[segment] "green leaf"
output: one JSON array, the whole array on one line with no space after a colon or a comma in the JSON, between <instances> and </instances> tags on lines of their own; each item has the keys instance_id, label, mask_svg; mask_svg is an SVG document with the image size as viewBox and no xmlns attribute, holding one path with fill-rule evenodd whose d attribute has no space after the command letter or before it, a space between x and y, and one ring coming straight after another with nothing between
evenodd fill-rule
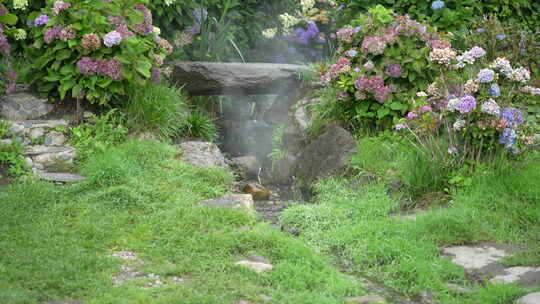
<instances>
[{"instance_id":1,"label":"green leaf","mask_svg":"<svg viewBox=\"0 0 540 304\"><path fill-rule=\"evenodd\" d=\"M56 54L56 59L59 61L66 59L70 57L71 57L71 50L67 49L64 49L60 51Z\"/></svg>"},{"instance_id":2,"label":"green leaf","mask_svg":"<svg viewBox=\"0 0 540 304\"><path fill-rule=\"evenodd\" d=\"M402 110L402 109L406 108L406 106L398 102L393 102L391 103L390 104L390 109L397 111Z\"/></svg>"},{"instance_id":3,"label":"green leaf","mask_svg":"<svg viewBox=\"0 0 540 304\"><path fill-rule=\"evenodd\" d=\"M390 110L387 108L380 108L377 112L377 116L379 119L382 118L387 115L390 114Z\"/></svg>"},{"instance_id":4,"label":"green leaf","mask_svg":"<svg viewBox=\"0 0 540 304\"><path fill-rule=\"evenodd\" d=\"M16 15L12 14L5 14L7 15L0 16L0 23L8 24L9 25L14 25L17 23L18 19L18 18Z\"/></svg>"},{"instance_id":5,"label":"green leaf","mask_svg":"<svg viewBox=\"0 0 540 304\"><path fill-rule=\"evenodd\" d=\"M135 70L140 73L140 74L146 78L150 78L151 77L151 73L150 71L152 67L152 65L148 60L144 59L140 59L135 62Z\"/></svg>"},{"instance_id":6,"label":"green leaf","mask_svg":"<svg viewBox=\"0 0 540 304\"><path fill-rule=\"evenodd\" d=\"M144 22L144 15L139 11L135 9L129 9L127 13L127 17L130 22L136 24L140 24Z\"/></svg>"}]
</instances>

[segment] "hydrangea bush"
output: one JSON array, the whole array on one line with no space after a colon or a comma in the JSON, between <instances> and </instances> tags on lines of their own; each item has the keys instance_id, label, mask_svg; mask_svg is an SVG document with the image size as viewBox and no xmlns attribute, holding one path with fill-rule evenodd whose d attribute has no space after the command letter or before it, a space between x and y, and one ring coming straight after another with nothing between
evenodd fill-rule
<instances>
[{"instance_id":1,"label":"hydrangea bush","mask_svg":"<svg viewBox=\"0 0 540 304\"><path fill-rule=\"evenodd\" d=\"M9 36L17 38L20 32L19 30L13 27L17 22L18 19L16 15L10 12L7 7L3 4L4 0L0 0L0 94L5 93L11 93L15 91L15 85L17 80L17 76L12 66L10 59L12 47L8 39ZM14 4L21 5L18 2ZM24 5L19 8L24 8Z\"/></svg>"},{"instance_id":2,"label":"hydrangea bush","mask_svg":"<svg viewBox=\"0 0 540 304\"><path fill-rule=\"evenodd\" d=\"M394 124L396 120L404 116L412 107L410 101L418 88L425 89L434 77L434 66L429 60L430 51L441 45L450 45L431 29L405 16L398 16L381 6L370 9L369 14L354 20L351 24L339 29L335 35L340 44L337 53L338 57L337 61L322 70L321 81L328 86L337 90L337 96L329 102L337 103L345 114L344 121L353 126L358 125L381 129L388 128Z\"/></svg>"},{"instance_id":3,"label":"hydrangea bush","mask_svg":"<svg viewBox=\"0 0 540 304\"><path fill-rule=\"evenodd\" d=\"M533 136L524 132L526 119L524 112L521 108L529 98L540 95L540 89L530 85L531 79L529 70L523 67L514 65L503 56L490 61L486 57L487 52L481 47L475 46L463 52L458 52L449 45L440 45L431 50L429 57L431 61L439 65L441 70L437 80L428 86L427 92L421 91L417 92L414 102L415 108L396 126L396 130L408 130L425 150L435 151L427 139L437 137L446 141L447 150L442 152L463 159L474 159L478 160L503 148L513 153L517 153L524 148L535 144Z\"/></svg>"},{"instance_id":4,"label":"hydrangea bush","mask_svg":"<svg viewBox=\"0 0 540 304\"><path fill-rule=\"evenodd\" d=\"M30 57L35 59L32 64L31 82L37 85L40 91L48 93L57 92L61 100L68 96L79 99L83 98L91 102L106 103L115 96L124 94L127 85L141 83L152 79L157 80L160 74L159 66L163 64L164 58L172 52L172 46L164 39L159 36L159 29L153 26L152 12L144 5L145 1L123 0L74 0L72 1L55 1L48 3L47 7L38 12L30 14L28 23L31 29L30 37L32 41L29 52Z\"/></svg>"}]
</instances>

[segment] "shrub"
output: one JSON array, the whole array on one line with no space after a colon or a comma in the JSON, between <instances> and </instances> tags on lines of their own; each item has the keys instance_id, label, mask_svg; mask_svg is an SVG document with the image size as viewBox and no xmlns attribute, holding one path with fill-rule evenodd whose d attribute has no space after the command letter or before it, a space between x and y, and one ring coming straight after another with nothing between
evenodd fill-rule
<instances>
[{"instance_id":1,"label":"shrub","mask_svg":"<svg viewBox=\"0 0 540 304\"><path fill-rule=\"evenodd\" d=\"M196 108L193 108L187 117L183 126L182 127L180 134L187 137L199 138L207 141L211 141L215 139L217 135L216 127L212 119L206 114L202 111Z\"/></svg>"},{"instance_id":2,"label":"shrub","mask_svg":"<svg viewBox=\"0 0 540 304\"><path fill-rule=\"evenodd\" d=\"M90 118L93 122L87 122L79 125L70 130L71 143L77 150L77 157L79 160L83 160L94 154L102 152L106 149L111 147L123 141L129 131L123 125L124 119L114 110L112 110L107 113L99 117L93 116Z\"/></svg>"},{"instance_id":3,"label":"shrub","mask_svg":"<svg viewBox=\"0 0 540 304\"><path fill-rule=\"evenodd\" d=\"M9 94L15 90L15 85L17 80L17 76L13 69L10 58L12 46L8 40L8 36L10 35L15 37L15 39L19 39L21 35L21 30L13 28L12 26L17 23L18 19L16 15L10 13L7 7L2 4L5 1L0 0L0 56L1 54L0 63L0 94L4 93L4 92ZM26 34L23 29L22 33Z\"/></svg>"},{"instance_id":4,"label":"shrub","mask_svg":"<svg viewBox=\"0 0 540 304\"><path fill-rule=\"evenodd\" d=\"M405 16L394 16L391 12L380 5L370 10L369 14L356 19L349 25L337 31L336 35L340 45L337 52L339 59L329 67L322 70L321 81L331 87L338 89L338 94L329 103L338 103L338 107L345 114L342 119L348 124L354 126L365 126L371 128L384 129L389 127L412 107L410 100L416 88L425 88L433 78L435 73L434 67L428 60L430 49L437 44L447 44L431 29Z\"/></svg>"},{"instance_id":5,"label":"shrub","mask_svg":"<svg viewBox=\"0 0 540 304\"><path fill-rule=\"evenodd\" d=\"M27 172L28 167L26 163L25 159L22 155L25 149L20 142L14 139L10 139L11 142L4 143L0 142L0 167L5 166L8 168L7 171L10 174L16 176L22 175ZM5 121L0 120L0 140L6 138L11 137L9 130L11 124Z\"/></svg>"},{"instance_id":6,"label":"shrub","mask_svg":"<svg viewBox=\"0 0 540 304\"><path fill-rule=\"evenodd\" d=\"M430 60L439 64L442 70L435 83L430 84L427 92L418 92L414 102L415 108L402 120L402 124L396 125L396 129L409 130L414 135L419 149L424 151L436 158L442 155L452 155L461 165L465 159L481 159L496 152L503 147L516 154L520 149L534 144L534 139L531 135L522 132L526 120L521 109L526 100L532 96L540 94L540 89L530 86L530 72L524 67L512 66L511 62L502 56L490 62L485 58L486 52L483 48L476 46L460 54L448 45L439 45L430 52Z\"/></svg>"},{"instance_id":7,"label":"shrub","mask_svg":"<svg viewBox=\"0 0 540 304\"><path fill-rule=\"evenodd\" d=\"M379 4L389 6L399 14L408 15L415 19L437 27L442 31L451 31L466 30L468 25L472 23L478 18L483 15L494 14L501 20L512 25L516 23L534 30L538 28L540 24L540 3L534 1L522 0L511 1L501 0L480 1L472 0L421 1L413 0L380 0L360 1L338 0L338 2L343 5L340 14L345 22L355 17L357 13L365 11L371 7Z\"/></svg>"},{"instance_id":8,"label":"shrub","mask_svg":"<svg viewBox=\"0 0 540 304\"><path fill-rule=\"evenodd\" d=\"M64 99L68 94L72 97L84 98L91 102L106 103L115 96L125 94L127 85L144 83L148 80L159 76L159 67L166 55L172 53L172 48L168 42L159 36L159 31L152 27L152 13L143 5L144 1L123 0L119 1L100 1L79 0L69 2L55 1L39 12L33 12L29 17L31 21L31 38L33 42L29 55L34 59L31 80L43 92L58 92L60 99Z\"/></svg>"},{"instance_id":9,"label":"shrub","mask_svg":"<svg viewBox=\"0 0 540 304\"><path fill-rule=\"evenodd\" d=\"M150 83L145 86L138 86L130 88L130 92L124 104L120 105L126 117L126 123L128 128L133 131L140 132L151 131L165 138L180 136L186 123L187 116L189 110L186 104L186 98L182 93L180 89L170 87L164 84L154 84Z\"/></svg>"}]
</instances>

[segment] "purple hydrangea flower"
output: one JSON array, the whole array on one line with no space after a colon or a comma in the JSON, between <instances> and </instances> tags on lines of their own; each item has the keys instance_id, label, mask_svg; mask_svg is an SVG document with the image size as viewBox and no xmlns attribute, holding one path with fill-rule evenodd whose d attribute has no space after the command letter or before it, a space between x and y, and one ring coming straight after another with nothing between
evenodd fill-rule
<instances>
[{"instance_id":1,"label":"purple hydrangea flower","mask_svg":"<svg viewBox=\"0 0 540 304\"><path fill-rule=\"evenodd\" d=\"M355 67L353 70L353 71L358 73L359 72L362 70L358 67Z\"/></svg>"},{"instance_id":2,"label":"purple hydrangea flower","mask_svg":"<svg viewBox=\"0 0 540 304\"><path fill-rule=\"evenodd\" d=\"M500 108L496 101L492 99L489 99L481 105L481 111L488 114L492 115L499 116L500 112Z\"/></svg>"},{"instance_id":3,"label":"purple hydrangea flower","mask_svg":"<svg viewBox=\"0 0 540 304\"><path fill-rule=\"evenodd\" d=\"M395 130L399 131L400 130L407 128L408 127L404 124L398 124L395 126Z\"/></svg>"},{"instance_id":4,"label":"purple hydrangea flower","mask_svg":"<svg viewBox=\"0 0 540 304\"><path fill-rule=\"evenodd\" d=\"M409 112L407 115L408 120L409 119L413 119L419 116L417 114L413 112Z\"/></svg>"},{"instance_id":5,"label":"purple hydrangea flower","mask_svg":"<svg viewBox=\"0 0 540 304\"><path fill-rule=\"evenodd\" d=\"M473 96L469 95L467 95L462 97L461 96L459 104L457 106L457 110L461 113L468 113L472 111L476 106L476 100Z\"/></svg>"},{"instance_id":6,"label":"purple hydrangea flower","mask_svg":"<svg viewBox=\"0 0 540 304\"><path fill-rule=\"evenodd\" d=\"M38 26L42 26L47 24L49 21L49 17L50 16L42 14L44 15L39 15L34 21L34 25Z\"/></svg>"},{"instance_id":7,"label":"purple hydrangea flower","mask_svg":"<svg viewBox=\"0 0 540 304\"><path fill-rule=\"evenodd\" d=\"M478 73L477 78L478 82L483 83L488 83L494 80L495 73L493 70L489 69L483 69Z\"/></svg>"},{"instance_id":8,"label":"purple hydrangea flower","mask_svg":"<svg viewBox=\"0 0 540 304\"><path fill-rule=\"evenodd\" d=\"M92 75L96 73L98 69L98 63L94 61L89 57L83 57L76 64L78 68L80 73L84 75Z\"/></svg>"},{"instance_id":9,"label":"purple hydrangea flower","mask_svg":"<svg viewBox=\"0 0 540 304\"><path fill-rule=\"evenodd\" d=\"M385 72L388 75L395 78L399 78L401 76L402 70L401 65L397 63L393 63L389 65L388 66Z\"/></svg>"},{"instance_id":10,"label":"purple hydrangea flower","mask_svg":"<svg viewBox=\"0 0 540 304\"><path fill-rule=\"evenodd\" d=\"M113 47L111 46L118 45L122 40L122 35L118 32L114 30L105 35L103 39L104 44L108 47Z\"/></svg>"},{"instance_id":11,"label":"purple hydrangea flower","mask_svg":"<svg viewBox=\"0 0 540 304\"><path fill-rule=\"evenodd\" d=\"M477 33L484 33L486 30L483 28L477 28L476 32L477 30Z\"/></svg>"},{"instance_id":12,"label":"purple hydrangea flower","mask_svg":"<svg viewBox=\"0 0 540 304\"><path fill-rule=\"evenodd\" d=\"M519 125L523 123L523 118L522 114L518 109L514 108L504 108L501 113L501 118L505 120L506 121L506 125L510 127L514 127Z\"/></svg>"}]
</instances>

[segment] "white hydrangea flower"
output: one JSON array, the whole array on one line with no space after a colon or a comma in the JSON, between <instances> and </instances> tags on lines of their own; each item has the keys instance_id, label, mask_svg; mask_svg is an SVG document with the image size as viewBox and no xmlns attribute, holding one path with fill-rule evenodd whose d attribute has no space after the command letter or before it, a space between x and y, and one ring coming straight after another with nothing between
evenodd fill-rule
<instances>
[{"instance_id":1,"label":"white hydrangea flower","mask_svg":"<svg viewBox=\"0 0 540 304\"><path fill-rule=\"evenodd\" d=\"M16 9L25 9L28 5L28 0L13 0L13 7Z\"/></svg>"},{"instance_id":2,"label":"white hydrangea flower","mask_svg":"<svg viewBox=\"0 0 540 304\"><path fill-rule=\"evenodd\" d=\"M270 39L274 37L277 33L277 28L269 28L262 31L262 35L266 38Z\"/></svg>"},{"instance_id":3,"label":"white hydrangea flower","mask_svg":"<svg viewBox=\"0 0 540 304\"><path fill-rule=\"evenodd\" d=\"M298 18L287 13L280 15L279 18L285 29L289 29L300 22L301 20Z\"/></svg>"}]
</instances>

